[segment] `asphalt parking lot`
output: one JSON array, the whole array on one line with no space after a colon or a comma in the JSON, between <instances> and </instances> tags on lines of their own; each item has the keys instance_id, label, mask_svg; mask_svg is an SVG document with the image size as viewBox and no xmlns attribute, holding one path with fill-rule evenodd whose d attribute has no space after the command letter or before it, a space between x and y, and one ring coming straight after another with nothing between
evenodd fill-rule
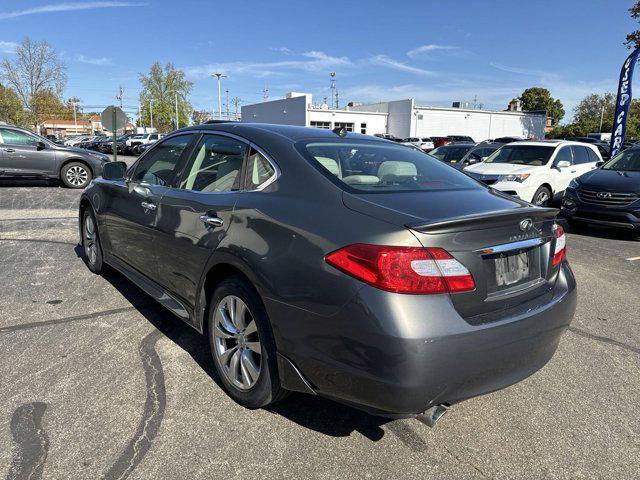
<instances>
[{"instance_id":1,"label":"asphalt parking lot","mask_svg":"<svg viewBox=\"0 0 640 480\"><path fill-rule=\"evenodd\" d=\"M0 372L0 475L9 478L139 479L160 478L561 478L636 478L640 469L640 297L640 241L620 234L588 229L568 235L569 257L579 283L579 306L572 326L564 336L556 355L542 371L514 387L456 405L433 430L415 420L388 421L323 399L296 394L268 410L247 411L230 400L216 383L206 340L155 303L121 275L113 273L103 277L91 274L84 264L78 247L77 208L79 192L37 182L25 183L0 182Z\"/></svg>"}]
</instances>

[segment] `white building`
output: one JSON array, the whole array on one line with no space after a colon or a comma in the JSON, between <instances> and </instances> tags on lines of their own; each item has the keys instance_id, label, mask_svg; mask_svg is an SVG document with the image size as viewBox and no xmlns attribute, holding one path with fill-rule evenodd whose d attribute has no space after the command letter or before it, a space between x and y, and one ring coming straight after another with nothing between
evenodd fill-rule
<instances>
[{"instance_id":1,"label":"white building","mask_svg":"<svg viewBox=\"0 0 640 480\"><path fill-rule=\"evenodd\" d=\"M344 126L347 130L370 135L387 133L387 120L388 114L384 112L355 111L349 108L341 109L332 109L325 105L313 105L312 94L291 92L282 99L247 105L241 107L241 117L243 122L252 122L306 126L330 129Z\"/></svg>"},{"instance_id":2,"label":"white building","mask_svg":"<svg viewBox=\"0 0 640 480\"><path fill-rule=\"evenodd\" d=\"M514 111L495 111L461 108L444 108L417 105L414 99L410 99L352 106L341 109L332 109L325 105L313 105L311 94L291 92L283 99L242 106L242 121L306 126L331 129L344 126L347 130L371 135L376 134L387 133L400 138L457 135L469 136L478 141L506 136L517 136L540 139L544 138L547 119L545 113Z\"/></svg>"}]
</instances>

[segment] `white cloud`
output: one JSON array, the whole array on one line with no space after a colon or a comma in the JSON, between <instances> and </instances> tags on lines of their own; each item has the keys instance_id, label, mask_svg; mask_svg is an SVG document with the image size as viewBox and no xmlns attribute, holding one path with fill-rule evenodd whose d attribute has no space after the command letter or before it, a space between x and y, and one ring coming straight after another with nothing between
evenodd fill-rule
<instances>
[{"instance_id":1,"label":"white cloud","mask_svg":"<svg viewBox=\"0 0 640 480\"><path fill-rule=\"evenodd\" d=\"M369 59L370 62L375 65L393 69L410 73L425 76L434 76L438 73L431 71L411 66L401 62L395 60L387 56L383 55L377 55Z\"/></svg>"},{"instance_id":2,"label":"white cloud","mask_svg":"<svg viewBox=\"0 0 640 480\"><path fill-rule=\"evenodd\" d=\"M346 57L334 57L320 51L309 51L299 55L300 59L268 62L255 62L247 61L210 64L201 66L189 67L183 68L187 76L194 79L203 78L217 72L228 74L240 75L244 74L262 77L277 75L286 70L298 70L310 72L319 72L338 67L349 67L353 63Z\"/></svg>"},{"instance_id":3,"label":"white cloud","mask_svg":"<svg viewBox=\"0 0 640 480\"><path fill-rule=\"evenodd\" d=\"M111 8L136 7L147 6L149 3L117 1L95 1L91 2L69 2L63 3L42 5L21 10L17 10L8 12L0 12L0 20L8 19L23 16L44 13L69 11L88 10L92 9Z\"/></svg>"},{"instance_id":4,"label":"white cloud","mask_svg":"<svg viewBox=\"0 0 640 480\"><path fill-rule=\"evenodd\" d=\"M427 44L415 48L411 50L406 53L409 57L413 58L425 56L436 51L448 51L459 50L459 47L454 46L431 44Z\"/></svg>"},{"instance_id":5,"label":"white cloud","mask_svg":"<svg viewBox=\"0 0 640 480\"><path fill-rule=\"evenodd\" d=\"M502 71L515 74L529 76L535 76L549 78L556 78L559 76L554 73L545 71L532 69L528 69L517 67L509 66L494 62L490 62L490 66Z\"/></svg>"},{"instance_id":6,"label":"white cloud","mask_svg":"<svg viewBox=\"0 0 640 480\"><path fill-rule=\"evenodd\" d=\"M104 57L94 58L88 57L82 54L81 54L76 57L76 61L87 64L98 66L110 65L112 62L111 58Z\"/></svg>"},{"instance_id":7,"label":"white cloud","mask_svg":"<svg viewBox=\"0 0 640 480\"><path fill-rule=\"evenodd\" d=\"M15 53L16 50L19 45L18 43L9 41L0 41L0 53L4 53L9 54Z\"/></svg>"}]
</instances>

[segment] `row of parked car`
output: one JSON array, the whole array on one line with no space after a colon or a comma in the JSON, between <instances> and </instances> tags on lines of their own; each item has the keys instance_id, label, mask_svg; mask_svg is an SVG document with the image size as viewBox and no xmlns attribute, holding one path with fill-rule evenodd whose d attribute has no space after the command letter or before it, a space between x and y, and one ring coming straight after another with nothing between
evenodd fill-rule
<instances>
[{"instance_id":1,"label":"row of parked car","mask_svg":"<svg viewBox=\"0 0 640 480\"><path fill-rule=\"evenodd\" d=\"M425 152L497 190L539 206L560 205L562 214L573 224L594 224L640 231L640 143L627 142L620 154L611 159L608 145L589 137L573 137L568 139L535 141L506 137L498 139L476 143L470 141L453 141ZM425 150L422 146L426 142L421 138L421 145L410 139L399 142L411 148Z\"/></svg>"},{"instance_id":2,"label":"row of parked car","mask_svg":"<svg viewBox=\"0 0 640 480\"><path fill-rule=\"evenodd\" d=\"M157 133L144 133L142 134L128 134L116 137L116 143L117 153L121 155L140 155L150 145L162 138L163 134ZM109 136L102 135L98 136L86 136L76 137L62 142L66 146L71 146L110 154L113 153L113 137Z\"/></svg>"}]
</instances>

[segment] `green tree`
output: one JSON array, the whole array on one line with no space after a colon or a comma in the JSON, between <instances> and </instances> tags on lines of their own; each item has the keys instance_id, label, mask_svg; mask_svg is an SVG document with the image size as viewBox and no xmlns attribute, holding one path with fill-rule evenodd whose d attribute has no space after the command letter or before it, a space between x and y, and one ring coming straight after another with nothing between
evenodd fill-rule
<instances>
[{"instance_id":1,"label":"green tree","mask_svg":"<svg viewBox=\"0 0 640 480\"><path fill-rule=\"evenodd\" d=\"M545 110L553 125L557 125L560 120L564 117L565 111L561 101L553 98L547 89L539 87L532 87L524 90L520 97L521 105L523 110Z\"/></svg>"},{"instance_id":2,"label":"green tree","mask_svg":"<svg viewBox=\"0 0 640 480\"><path fill-rule=\"evenodd\" d=\"M629 48L635 48L640 47L640 30L635 30L627 35L624 44ZM629 9L630 15L634 20L640 21L640 0L637 0L633 6Z\"/></svg>"},{"instance_id":3,"label":"green tree","mask_svg":"<svg viewBox=\"0 0 640 480\"><path fill-rule=\"evenodd\" d=\"M25 113L21 102L18 96L14 90L0 84L0 121L17 125L21 125L25 119Z\"/></svg>"},{"instance_id":4,"label":"green tree","mask_svg":"<svg viewBox=\"0 0 640 480\"><path fill-rule=\"evenodd\" d=\"M602 132L611 132L615 110L615 96L609 92L602 95L596 94L589 95L580 101L574 110L573 125L584 134L600 131L600 121L602 117Z\"/></svg>"},{"instance_id":5,"label":"green tree","mask_svg":"<svg viewBox=\"0 0 640 480\"><path fill-rule=\"evenodd\" d=\"M28 111L29 120L35 126L42 122L43 118L47 114L39 110L43 101L52 95L58 97L62 92L66 83L66 67L59 57L56 51L45 41L34 41L26 37L16 49L15 56L12 60L4 59L0 65L0 76L15 92L22 103L24 109Z\"/></svg>"},{"instance_id":6,"label":"green tree","mask_svg":"<svg viewBox=\"0 0 640 480\"><path fill-rule=\"evenodd\" d=\"M185 75L183 71L175 68L173 64L169 63L162 67L158 61L151 66L148 75L140 74L139 78L142 88L139 98L141 106L142 115L141 120L144 126L151 126L150 108L152 108L153 118L153 125L161 132L171 131L176 114L176 99L177 97L179 126L186 126L189 122L189 118L192 108L188 100L193 84L185 79Z\"/></svg>"}]
</instances>

